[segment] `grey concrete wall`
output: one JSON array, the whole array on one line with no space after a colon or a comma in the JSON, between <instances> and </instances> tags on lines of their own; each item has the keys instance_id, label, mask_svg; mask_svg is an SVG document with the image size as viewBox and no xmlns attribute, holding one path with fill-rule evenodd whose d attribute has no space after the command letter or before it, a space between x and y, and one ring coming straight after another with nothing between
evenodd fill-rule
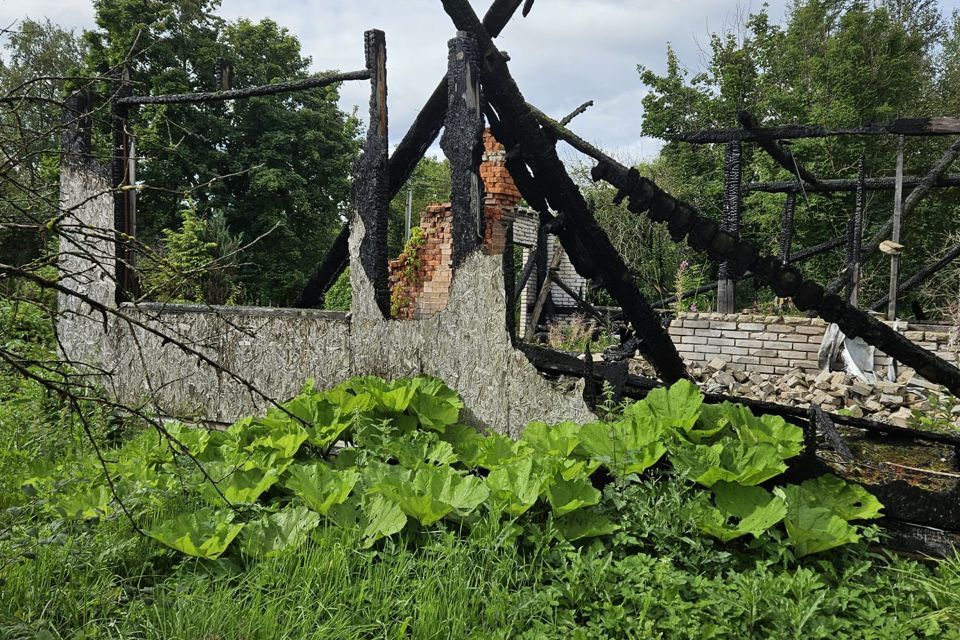
<instances>
[{"instance_id":1,"label":"grey concrete wall","mask_svg":"<svg viewBox=\"0 0 960 640\"><path fill-rule=\"evenodd\" d=\"M168 415L201 417L226 423L267 407L268 398L282 400L294 395L309 377L320 387L327 387L354 375L376 375L389 378L426 374L437 376L461 394L466 406L464 418L466 422L516 436L529 421L587 421L595 418L582 400L580 384L573 393L566 393L543 378L520 352L512 348L504 325L505 309L501 256L471 255L454 275L448 307L429 319L409 321L385 320L374 302L373 290L361 268L351 269L354 305L350 316L319 311L190 305L132 304L114 307L114 282L108 277L113 268L112 205L107 178L82 167L63 171L61 189L64 207L82 203L73 214L79 223L99 227L99 237L77 254L95 253L95 258L73 256L65 242L61 265L68 287L80 289L114 311L105 319L69 296L61 297L61 308L67 312L57 326L65 356L100 370L103 386L120 402L140 404ZM351 262L356 264L364 228L354 215L350 241ZM184 346L164 340L168 335Z\"/></svg>"}]
</instances>

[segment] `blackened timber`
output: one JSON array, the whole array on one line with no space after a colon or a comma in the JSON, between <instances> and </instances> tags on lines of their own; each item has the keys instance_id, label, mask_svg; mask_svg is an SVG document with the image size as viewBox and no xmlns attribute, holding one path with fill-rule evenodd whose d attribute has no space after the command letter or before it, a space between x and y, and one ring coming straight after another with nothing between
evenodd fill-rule
<instances>
[{"instance_id":1,"label":"blackened timber","mask_svg":"<svg viewBox=\"0 0 960 640\"><path fill-rule=\"evenodd\" d=\"M593 100L588 100L590 101L585 102L578 107L562 119L560 121L561 125L566 126L575 118L586 111L591 107L595 105Z\"/></svg>"},{"instance_id":2,"label":"blackened timber","mask_svg":"<svg viewBox=\"0 0 960 640\"><path fill-rule=\"evenodd\" d=\"M129 107L119 102L130 92L129 71L125 68L118 71L112 84L113 96L111 103L111 122L113 137L113 153L111 165L112 185L114 189L115 273L117 303L127 302L137 297L134 267L134 253L131 246L133 227L129 207L130 201L124 188L129 187L129 156L130 136L127 128Z\"/></svg>"},{"instance_id":3,"label":"blackened timber","mask_svg":"<svg viewBox=\"0 0 960 640\"><path fill-rule=\"evenodd\" d=\"M803 181L810 184L817 184L819 181L817 177L799 163L791 152L784 149L773 139L760 136L754 141L788 172L796 174ZM742 111L738 113L738 120L747 130L756 130L760 128L754 116L748 112Z\"/></svg>"},{"instance_id":4,"label":"blackened timber","mask_svg":"<svg viewBox=\"0 0 960 640\"><path fill-rule=\"evenodd\" d=\"M505 57L496 47L467 0L443 0L444 8L458 29L470 32L477 40L481 55L481 75L487 98L501 117L501 125L512 131L522 154L537 180L549 187L542 189L553 208L566 217L588 250L604 259L596 263L597 270L604 273L604 285L621 306L639 336L643 338L646 355L664 380L671 382L687 376L684 364L658 316L631 279L625 263L591 213L586 202L559 158L554 145L543 132L510 73ZM577 248L568 246L567 251L573 251Z\"/></svg>"},{"instance_id":5,"label":"blackened timber","mask_svg":"<svg viewBox=\"0 0 960 640\"><path fill-rule=\"evenodd\" d=\"M843 461L849 462L854 460L854 456L851 450L837 430L835 425L829 416L817 405L811 404L810 409L812 421L815 425L818 431L823 434L826 440Z\"/></svg>"},{"instance_id":6,"label":"blackened timber","mask_svg":"<svg viewBox=\"0 0 960 640\"><path fill-rule=\"evenodd\" d=\"M755 245L717 228L717 223L701 216L689 205L670 196L652 181L627 168L600 152L594 158L600 162L591 173L595 180L605 180L618 189L620 193L629 198L628 209L634 213L646 212L652 220L667 223L673 238L677 241L686 238L692 248L706 253L715 263L727 260L741 273L752 271L759 282L768 285L779 297L791 297L800 311L812 311L828 322L838 324L846 336L862 338L891 357L912 367L924 378L947 387L953 394L960 394L960 369L906 339L903 335L836 296L826 294L822 286L805 278L793 267L784 267L776 257L762 255ZM540 113L540 124L579 150L592 155L587 149L596 149Z\"/></svg>"},{"instance_id":7,"label":"blackened timber","mask_svg":"<svg viewBox=\"0 0 960 640\"><path fill-rule=\"evenodd\" d=\"M899 134L910 136L924 136L960 134L960 118L946 117L933 117L916 119L901 119L886 123L869 124L857 127L830 129L816 126L794 125L748 129L719 129L668 134L663 137L668 140L698 144L725 143L731 141L753 142L762 138L783 140L788 139L821 138L843 136Z\"/></svg>"},{"instance_id":8,"label":"blackened timber","mask_svg":"<svg viewBox=\"0 0 960 640\"><path fill-rule=\"evenodd\" d=\"M344 225L325 255L318 269L312 273L300 295L294 303L294 308L323 308L326 294L349 264L349 225Z\"/></svg>"},{"instance_id":9,"label":"blackened timber","mask_svg":"<svg viewBox=\"0 0 960 640\"><path fill-rule=\"evenodd\" d=\"M784 181L745 183L743 191L750 192L783 193L794 194L803 192L812 193L855 192L859 186L859 179L829 179L821 181L816 185L801 185L795 181ZM895 189L895 177L881 177L879 178L865 178L863 186L868 191L882 191ZM960 175L950 174L941 177L934 181L932 186L936 188L956 187L960 186ZM915 188L922 182L923 178L915 176L904 177L904 188Z\"/></svg>"},{"instance_id":10,"label":"blackened timber","mask_svg":"<svg viewBox=\"0 0 960 640\"><path fill-rule=\"evenodd\" d=\"M370 70L352 71L354 72L320 74L309 78L246 88L200 93L174 94L147 96L127 96L117 99L117 104L126 106L145 105L194 104L241 99L314 89L347 81L370 80Z\"/></svg>"},{"instance_id":11,"label":"blackened timber","mask_svg":"<svg viewBox=\"0 0 960 640\"><path fill-rule=\"evenodd\" d=\"M419 162L438 136L445 120L448 103L448 81L445 76L438 84L431 96L418 113L413 123L395 150L390 159L391 185L391 194L395 195L407 181ZM494 0L483 19L483 25L492 37L497 37L503 30L523 3L523 0Z\"/></svg>"},{"instance_id":12,"label":"blackened timber","mask_svg":"<svg viewBox=\"0 0 960 640\"><path fill-rule=\"evenodd\" d=\"M722 229L732 234L739 235L740 221L742 170L742 143L735 141L727 143L725 152L723 220ZM717 294L717 311L721 313L733 313L735 309L736 289L735 281L730 277L730 271L728 261L720 264Z\"/></svg>"},{"instance_id":13,"label":"blackened timber","mask_svg":"<svg viewBox=\"0 0 960 640\"><path fill-rule=\"evenodd\" d=\"M512 344L516 343L516 329L515 300L518 296L517 284L515 280L514 235L514 225L511 221L505 228L505 247L502 262L502 269L504 284L505 298L507 302L505 309L505 325Z\"/></svg>"},{"instance_id":14,"label":"blackened timber","mask_svg":"<svg viewBox=\"0 0 960 640\"><path fill-rule=\"evenodd\" d=\"M441 146L451 165L452 255L454 269L459 267L465 258L477 248L481 239L483 219L483 206L482 185L478 171L482 152L483 116L481 110L481 92L477 67L477 51L474 39L465 32L458 32L457 36L449 41L448 80L448 106Z\"/></svg>"},{"instance_id":15,"label":"blackened timber","mask_svg":"<svg viewBox=\"0 0 960 640\"><path fill-rule=\"evenodd\" d=\"M388 191L391 200L407 182L421 159L438 136L445 119L448 97L447 80L446 75L438 84L428 100L418 113L413 123L389 159L390 186ZM499 35L522 4L522 0L494 0L484 18L483 24L493 36ZM349 263L347 243L334 244L328 251L318 270L325 264L341 264L340 271L333 275L332 281L329 277L323 277L315 271L309 280L320 279L333 284ZM317 298L301 294L300 298L306 308L318 306L323 303ZM341 232L349 235L349 224L345 224ZM320 295L326 294L326 290L321 290Z\"/></svg>"},{"instance_id":16,"label":"blackened timber","mask_svg":"<svg viewBox=\"0 0 960 640\"><path fill-rule=\"evenodd\" d=\"M924 266L915 274L898 286L898 295L902 295L911 291L936 274L960 256L960 244L957 244L946 252L944 256L937 260ZM870 309L876 311L881 310L888 305L890 297L888 295L868 305Z\"/></svg>"},{"instance_id":17,"label":"blackened timber","mask_svg":"<svg viewBox=\"0 0 960 640\"><path fill-rule=\"evenodd\" d=\"M553 279L554 283L576 303L579 308L595 318L602 323L606 323L607 320L595 307L585 300L559 277L559 274L555 274Z\"/></svg>"},{"instance_id":18,"label":"blackened timber","mask_svg":"<svg viewBox=\"0 0 960 640\"><path fill-rule=\"evenodd\" d=\"M382 31L372 30L365 33L365 48L367 67L371 73L371 90L369 124L363 152L358 162L354 184L356 192L355 200L364 231L359 250L360 265L373 287L376 304L385 318L390 316L390 296L387 265L387 229L389 198L388 146L388 121L385 35Z\"/></svg>"},{"instance_id":19,"label":"blackened timber","mask_svg":"<svg viewBox=\"0 0 960 640\"><path fill-rule=\"evenodd\" d=\"M788 264L790 261L794 230L796 195L795 193L788 193L785 202L781 222L781 227L779 239L779 255L782 264Z\"/></svg>"},{"instance_id":20,"label":"blackened timber","mask_svg":"<svg viewBox=\"0 0 960 640\"><path fill-rule=\"evenodd\" d=\"M851 224L851 231L848 267L850 274L850 280L848 284L847 297L851 305L858 306L862 255L862 243L866 202L866 197L864 185L865 179L865 156L861 153L858 163L858 188L856 192L854 212Z\"/></svg>"}]
</instances>

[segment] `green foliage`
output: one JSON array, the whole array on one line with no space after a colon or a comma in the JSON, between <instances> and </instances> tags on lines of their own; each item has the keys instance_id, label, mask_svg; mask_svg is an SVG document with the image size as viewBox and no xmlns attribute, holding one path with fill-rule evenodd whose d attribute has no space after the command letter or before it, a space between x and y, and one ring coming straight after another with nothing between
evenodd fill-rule
<instances>
[{"instance_id":1,"label":"green foliage","mask_svg":"<svg viewBox=\"0 0 960 640\"><path fill-rule=\"evenodd\" d=\"M308 539L308 534L320 524L320 516L303 506L290 506L276 513L267 515L246 524L241 539L241 549L244 554L255 558L264 558L275 557L286 550L302 546Z\"/></svg>"},{"instance_id":2,"label":"green foliage","mask_svg":"<svg viewBox=\"0 0 960 640\"><path fill-rule=\"evenodd\" d=\"M352 302L352 290L350 280L350 269L347 267L327 292L324 299L324 309L332 311L350 311Z\"/></svg>"},{"instance_id":3,"label":"green foliage","mask_svg":"<svg viewBox=\"0 0 960 640\"><path fill-rule=\"evenodd\" d=\"M163 229L176 229L184 193L197 192L197 216L203 220L220 210L232 234L252 243L240 256L238 280L248 301L258 304L286 305L295 298L341 227L350 199L350 169L359 149L359 121L338 108L339 87L333 86L279 96L268 96L226 103L190 105L155 105L136 110L129 123L137 135L138 154L144 158L137 175L147 187L139 195L138 208L145 213L137 231L142 239L154 245L163 238ZM127 66L138 94L178 93L215 90L215 65L220 58L232 65L235 89L307 77L312 73L312 60L302 54L299 40L275 21L226 20L217 15L219 0L97 0L96 11L97 28L83 34L89 49L84 67L88 71Z\"/></svg>"},{"instance_id":4,"label":"green foliage","mask_svg":"<svg viewBox=\"0 0 960 640\"><path fill-rule=\"evenodd\" d=\"M518 441L496 434L482 434L458 422L462 403L456 393L437 379L423 377L388 382L374 377L356 377L328 391L318 391L309 382L298 396L258 418L242 418L222 432L208 432L169 422L165 431L173 440L137 438L120 450L109 468L122 501L143 508L185 490L204 507L188 507L174 519L156 524L149 535L186 554L214 558L223 553L240 530L250 525L254 529L241 545L248 556L279 552L281 546L300 544L307 530L292 529L292 516L277 510L294 499L321 519L357 534L365 548L408 527L431 528L442 522L475 523L481 517L524 519L530 523L549 516L556 526L536 535L569 542L614 531L612 521L595 509L602 499L592 477L601 466L622 485L635 480L667 454L677 474L711 489L696 501L695 519L702 532L728 542L749 533L762 538L786 516L788 539L800 556L860 539L857 528L846 521L878 517L880 504L860 488L830 477L774 490L774 494L755 486L779 475L802 448L802 431L776 417L757 417L740 405L707 406L696 387L687 381L652 391L645 400L629 405L617 419L583 425L531 423ZM114 495L98 478L96 460L89 459L65 481L37 475L26 482L33 495L43 495L52 511L63 518L103 519L112 513ZM235 523L233 511L217 510L224 500L233 508L246 506ZM185 455L189 452L203 465L203 472ZM272 514L254 518L263 507Z\"/></svg>"},{"instance_id":5,"label":"green foliage","mask_svg":"<svg viewBox=\"0 0 960 640\"><path fill-rule=\"evenodd\" d=\"M745 109L769 125L801 124L838 128L957 112L960 102L956 84L960 20L946 19L936 0L849 2L842 0L802 0L788 4L780 21L766 5L719 32L710 34L701 68L688 69L668 45L663 74L640 66L640 79L649 90L644 99L643 133L663 139L674 133L714 128L740 127L736 114ZM696 145L668 141L658 159L643 168L670 192L718 221L722 215L723 145ZM859 155L864 153L868 176L893 175L896 139L892 136L794 140L792 152L804 166L820 177L855 178ZM943 230L957 227L957 195L942 190L928 196L905 225L911 247L900 268L910 274L956 242ZM848 199L810 193L797 200L794 248L808 247L844 234L852 205ZM741 233L762 247L777 247L784 195L755 193L745 197ZM637 268L640 282L658 282L658 294L665 288L664 274L678 273L678 289L692 282L677 266L690 257L663 252L653 255L643 246L644 256ZM744 144L744 181L794 180L795 176L753 145ZM906 174L925 175L950 141L913 139L907 143ZM931 282L914 294L926 301L928 312L944 314L956 290L954 272ZM885 258L878 252L863 271L861 296L872 301L885 291L888 271L878 267ZM893 206L891 193L876 193L868 197L865 236L870 237L888 219ZM835 279L843 258L840 251L810 259L801 265L804 275L823 282ZM739 303L744 306L773 302L768 293L759 299L750 283L743 281L738 288ZM610 213L613 229L628 225L635 218L619 209ZM700 275L708 281L716 274L712 266ZM700 269L691 262L687 272Z\"/></svg>"},{"instance_id":6,"label":"green foliage","mask_svg":"<svg viewBox=\"0 0 960 640\"><path fill-rule=\"evenodd\" d=\"M144 296L152 300L194 302L217 305L238 303L242 295L242 288L236 281L242 237L231 234L222 211L212 212L208 218L198 217L196 203L188 200L187 205L180 213L181 225L179 230L162 229L162 248L158 255L144 262L140 269L144 286Z\"/></svg>"}]
</instances>

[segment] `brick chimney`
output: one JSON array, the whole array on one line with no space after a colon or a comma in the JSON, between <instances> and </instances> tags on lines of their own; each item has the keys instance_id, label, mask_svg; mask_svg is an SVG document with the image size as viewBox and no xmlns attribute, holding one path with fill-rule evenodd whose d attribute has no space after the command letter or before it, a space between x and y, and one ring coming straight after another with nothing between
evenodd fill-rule
<instances>
[{"instance_id":1,"label":"brick chimney","mask_svg":"<svg viewBox=\"0 0 960 640\"><path fill-rule=\"evenodd\" d=\"M392 315L399 319L427 319L447 306L452 276L452 211L450 203L430 205L421 215L420 239L412 249L389 263ZM505 150L488 129L483 134L484 151L479 172L485 189L483 251L490 255L502 255L506 245L506 228L514 219L521 196L505 165Z\"/></svg>"}]
</instances>

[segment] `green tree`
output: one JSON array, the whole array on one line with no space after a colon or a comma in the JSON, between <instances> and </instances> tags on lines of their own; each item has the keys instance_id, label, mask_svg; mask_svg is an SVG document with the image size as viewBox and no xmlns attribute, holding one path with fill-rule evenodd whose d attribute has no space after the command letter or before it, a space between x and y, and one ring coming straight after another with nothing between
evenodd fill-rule
<instances>
[{"instance_id":1,"label":"green tree","mask_svg":"<svg viewBox=\"0 0 960 640\"><path fill-rule=\"evenodd\" d=\"M739 31L711 35L709 61L701 72L691 74L668 47L666 73L661 75L640 66L641 79L651 90L644 100L644 134L658 137L689 130L738 126L737 111L748 110L768 125L801 123L841 127L894 119L956 113L957 90L947 91L948 75L957 69L956 22L949 30L935 0L799 0L790 4L782 24L775 24L766 8L748 17ZM868 176L893 175L896 140L891 136L796 140L791 150L815 174L825 177L855 177L860 154L865 154ZM676 186L675 194L717 219L721 211L723 145L699 146L668 142L659 162ZM909 242L902 269L908 273L940 250L945 239L941 229L954 227L960 217L955 196L939 192L920 207L910 220L905 239ZM799 198L794 247L809 246L844 234L853 208L853 195L809 196ZM745 199L742 233L769 252L776 252L784 196L755 193ZM795 177L751 144L744 145L744 181L789 180ZM908 141L907 173L923 175L950 141L914 139ZM874 192L869 194L866 232L868 236L892 213L892 192ZM842 250L803 265L807 274L825 281L836 275L844 258ZM878 257L874 267L865 270L864 298L871 299L886 287L887 274ZM744 304L753 292L744 286Z\"/></svg>"},{"instance_id":2,"label":"green tree","mask_svg":"<svg viewBox=\"0 0 960 640\"><path fill-rule=\"evenodd\" d=\"M196 200L197 215L204 219L221 210L233 234L241 234L250 244L242 257L247 266L240 275L250 302L286 305L295 297L341 225L350 198L350 170L359 148L357 119L339 110L337 86L301 92L224 103L144 106L131 115L141 160L138 177L144 185L139 204L139 225L144 241L156 241L164 228L175 228L187 193ZM155 94L213 90L216 86L215 69L218 60L227 61L234 70L234 87L239 88L309 76L311 59L302 55L297 38L271 20L227 22L215 14L220 0L97 0L97 29L86 34L90 47L87 68L103 71L123 65L128 69L135 92Z\"/></svg>"}]
</instances>

